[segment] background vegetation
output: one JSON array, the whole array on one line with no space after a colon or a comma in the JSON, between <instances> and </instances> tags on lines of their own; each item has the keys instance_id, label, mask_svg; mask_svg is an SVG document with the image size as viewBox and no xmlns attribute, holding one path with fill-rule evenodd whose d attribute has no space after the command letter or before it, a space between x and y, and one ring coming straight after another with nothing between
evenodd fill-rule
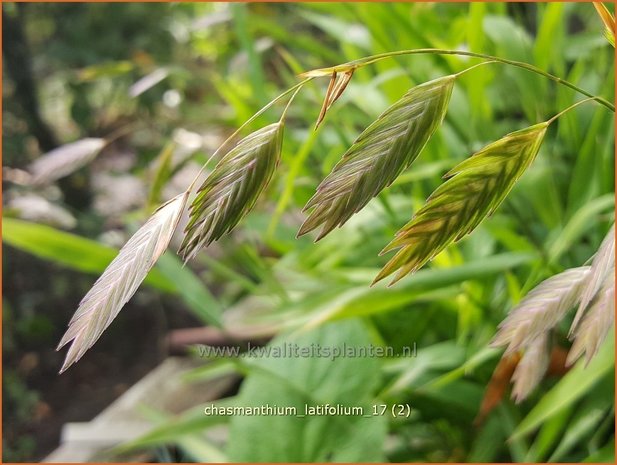
<instances>
[{"instance_id":1,"label":"background vegetation","mask_svg":"<svg viewBox=\"0 0 617 465\"><path fill-rule=\"evenodd\" d=\"M97 345L75 366L58 378L62 355L53 351L81 297L130 235L155 206L183 190L219 143L279 92L297 82L296 73L382 52L423 47L468 49L532 63L610 100L614 101L614 51L602 34L603 27L591 4L322 4L3 4L3 159L4 171L3 272L4 461L37 460L54 447L63 422L87 420L166 356L164 337L169 329L203 325L220 316L231 331L257 336L279 334L273 342L405 346L416 344L418 357L407 359L279 359L206 361L186 382L236 371L246 376L238 394L219 401L226 405L300 405L308 401L361 405L402 403L412 405L410 418L298 418L204 417L200 405L133 445L160 451L160 444L181 445L161 460L317 461L614 461L614 363L612 338L589 366L547 378L528 400L516 406L507 396L483 421L475 422L485 390L501 352L487 348L499 322L529 289L548 276L588 261L614 220L614 115L590 103L568 114L550 129L539 156L498 211L466 239L442 252L428 267L391 288L367 286L386 259L376 255L440 182L447 170L479 148L513 130L547 119L579 98L571 91L524 71L497 65L484 66L457 81L445 121L412 167L348 223L315 245L310 237L294 238L303 216L299 211L357 134L413 85L465 68L475 61L443 56L398 57L359 70L320 128L312 131L328 80L311 83L297 98L289 112L281 165L257 207L231 234L198 255L185 269L169 251ZM9 181L45 151L83 137L104 137L119 136L90 166L37 192ZM229 424L229 440L223 448L208 443L202 433L217 423ZM272 109L250 126L252 130L278 119L281 108ZM555 338L555 347L566 347L567 320Z\"/></svg>"}]
</instances>

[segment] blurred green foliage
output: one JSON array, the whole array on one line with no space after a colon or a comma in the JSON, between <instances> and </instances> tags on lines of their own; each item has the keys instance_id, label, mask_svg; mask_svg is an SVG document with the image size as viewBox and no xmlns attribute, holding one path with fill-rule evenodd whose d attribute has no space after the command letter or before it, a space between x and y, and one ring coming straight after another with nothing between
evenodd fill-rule
<instances>
[{"instance_id":1,"label":"blurred green foliage","mask_svg":"<svg viewBox=\"0 0 617 465\"><path fill-rule=\"evenodd\" d=\"M496 64L482 67L457 81L445 121L412 167L349 222L316 245L307 237L294 239L302 217L299 211L357 134L414 84L463 69L476 61L458 57L425 55L385 60L357 71L341 100L333 106L319 130L312 130L328 80L311 82L290 108L281 164L264 198L233 233L202 253L183 271L169 254L150 276L150 285L181 296L173 312L183 306L208 323L220 308L241 328L265 327L279 335L271 344L289 341L372 344L401 348L416 343L418 357L345 361L264 359L252 364L234 359L208 361L188 378L203 379L233 372L247 376L237 396L219 401L222 405L300 402L307 393L321 400L352 404L410 404L410 418L368 419L206 418L200 405L173 420L152 414L161 426L131 446L153 448L165 444L179 445L185 460L292 460L485 461L614 461L614 345L608 340L598 358L585 369L579 364L563 378L547 378L527 402L517 405L505 398L481 426L472 426L499 353L487 347L496 327L514 304L541 279L589 260L614 219L614 114L589 103L566 115L549 132L539 156L497 212L468 237L445 250L429 266L390 289L367 286L386 259L376 255L441 182L440 175L479 148L513 130L547 119L579 98L572 91L524 71ZM129 174L150 190L150 201L165 198L165 182L173 184L169 158L178 128L201 135L201 145L190 150L190 163L202 164L218 143L278 93L297 82L296 74L309 69L333 65L376 53L423 47L468 49L532 63L609 100L614 100L614 51L603 38L603 27L590 3L515 4L365 3L235 4L178 3L168 4L38 4L2 4L6 16L21 22L28 40L41 114L57 139L64 142L87 136L105 136L120 128L133 127L114 147L121 155L103 154L92 167L69 177L51 197L78 219L74 233L92 240L75 240L72 253L66 232L45 233L42 226L7 220L8 244L65 266L93 272L109 258L108 231L127 233L149 212L146 200L113 216L97 210L93 178L105 172L114 177ZM5 76L3 120L4 165L20 169L43 152L28 124L21 96ZM220 423L230 423L229 445L222 449L206 440L203 432ZM136 81L162 68L166 75L134 97ZM93 203L76 207L70 200L71 187L94 195ZM277 107L255 121L250 130L276 120ZM9 396L20 390L20 380L4 377ZM30 409L31 398L14 397L16 409ZM19 299L14 296L12 318L23 322ZM566 324L555 335L555 344L565 344ZM22 241L25 234L43 234L30 245ZM62 238L63 248L49 247L54 238ZM10 443L11 451L27 447Z\"/></svg>"}]
</instances>

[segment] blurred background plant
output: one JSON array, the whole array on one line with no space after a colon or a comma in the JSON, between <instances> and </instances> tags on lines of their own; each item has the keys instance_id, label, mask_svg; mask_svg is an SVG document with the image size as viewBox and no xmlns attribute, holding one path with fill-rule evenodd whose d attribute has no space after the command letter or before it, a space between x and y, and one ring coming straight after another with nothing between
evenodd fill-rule
<instances>
[{"instance_id":1,"label":"blurred background plant","mask_svg":"<svg viewBox=\"0 0 617 465\"><path fill-rule=\"evenodd\" d=\"M296 73L383 52L424 47L467 49L531 63L612 101L614 97L614 50L604 38L604 25L590 4L400 4L200 4L4 4L3 9L3 258L3 383L4 461L38 460L56 445L61 424L89 419L167 356L166 334L173 328L199 327L221 318L229 333L251 338L278 336L270 343L388 345L396 351L416 343L417 358L208 360L186 379L188 383L236 372L245 377L238 394L219 401L226 405L297 405L314 401L359 405L403 403L413 406L410 418L341 419L268 417L206 417L200 405L177 418L162 421L160 428L131 446L161 451L160 445L177 445L175 460L302 461L614 461L614 338L610 338L586 370L581 362L568 372L557 369L519 406L503 395L510 378L491 377L502 352L487 347L500 321L527 292L545 278L589 261L614 221L614 114L589 104L567 114L551 129L537 159L498 211L467 238L443 251L428 267L390 289L367 286L386 259L376 255L458 161L508 132L546 119L578 99L572 91L520 70L492 64L457 80L445 121L413 166L350 221L315 245L309 237L294 238L303 216L299 211L359 132L412 86L465 68L475 61L452 56L402 56L360 69L317 131L312 131L328 81L313 81L297 98L289 112L281 165L255 210L229 236L204 250L184 269L175 254L167 252L108 331L80 363L58 378L62 355L53 350L77 304L120 247L157 205L182 191L219 143L279 92L297 82ZM66 178L31 189L26 168L44 152L85 137L109 139L93 162ZM221 423L230 426L225 446L210 444L203 433ZM569 316L555 334L555 359L567 343ZM251 124L251 130L278 120L280 109L271 110Z\"/></svg>"}]
</instances>

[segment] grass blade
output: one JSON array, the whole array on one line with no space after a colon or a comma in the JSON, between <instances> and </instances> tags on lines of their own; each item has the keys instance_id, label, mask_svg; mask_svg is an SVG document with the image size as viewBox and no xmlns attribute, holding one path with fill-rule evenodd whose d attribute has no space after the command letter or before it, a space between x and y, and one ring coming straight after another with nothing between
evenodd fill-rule
<instances>
[{"instance_id":1,"label":"grass blade","mask_svg":"<svg viewBox=\"0 0 617 465\"><path fill-rule=\"evenodd\" d=\"M118 250L90 239L56 229L49 226L2 216L2 235L3 243L41 259L51 261L69 269L75 270L91 274L101 274L118 254ZM144 283L154 289L167 293L176 293L176 287L173 282L166 277L157 266L147 276Z\"/></svg>"}]
</instances>

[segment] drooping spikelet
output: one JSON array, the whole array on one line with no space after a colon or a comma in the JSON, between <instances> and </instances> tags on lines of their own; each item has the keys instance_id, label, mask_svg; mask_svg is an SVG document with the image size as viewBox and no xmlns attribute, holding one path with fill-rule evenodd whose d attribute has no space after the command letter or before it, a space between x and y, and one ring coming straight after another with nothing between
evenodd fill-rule
<instances>
[{"instance_id":1,"label":"drooping spikelet","mask_svg":"<svg viewBox=\"0 0 617 465\"><path fill-rule=\"evenodd\" d=\"M451 243L458 240L475 229L478 224L498 207L523 173L536 157L549 123L545 122L509 134L484 148L452 169L445 177L450 178L431 194L426 203L415 215L410 222L398 231L395 238L381 253L399 249L395 256L385 265L374 281L374 283L396 272L392 284L408 274L416 271Z\"/></svg>"},{"instance_id":2,"label":"drooping spikelet","mask_svg":"<svg viewBox=\"0 0 617 465\"><path fill-rule=\"evenodd\" d=\"M567 358L566 364L571 365L584 354L587 365L598 351L613 326L615 310L615 272L614 267L606 276L599 290L594 297L589 308L571 336L574 341Z\"/></svg>"},{"instance_id":3,"label":"drooping spikelet","mask_svg":"<svg viewBox=\"0 0 617 465\"><path fill-rule=\"evenodd\" d=\"M517 404L526 398L542 379L549 365L550 359L549 333L543 333L526 347L525 351L514 372L512 379L514 386L512 392L512 396Z\"/></svg>"},{"instance_id":4,"label":"drooping spikelet","mask_svg":"<svg viewBox=\"0 0 617 465\"><path fill-rule=\"evenodd\" d=\"M612 272L614 273L615 265L615 226L613 225L603 240L591 263L590 275L586 282L581 294L580 304L570 329L570 335L574 332L581 318L591 302L605 282L607 276Z\"/></svg>"},{"instance_id":5,"label":"drooping spikelet","mask_svg":"<svg viewBox=\"0 0 617 465\"><path fill-rule=\"evenodd\" d=\"M258 197L270 181L280 158L284 125L281 121L260 129L244 138L222 158L200 187L196 197L191 204L189 222L185 229L185 236L179 251L185 261L194 257L201 249L228 232L252 209Z\"/></svg>"},{"instance_id":6,"label":"drooping spikelet","mask_svg":"<svg viewBox=\"0 0 617 465\"><path fill-rule=\"evenodd\" d=\"M569 269L542 282L530 292L526 296L510 313L506 319L499 325L499 330L491 344L494 347L508 346L506 353L508 354L529 346L533 342L555 326L567 312L577 304L580 298L580 293L590 272L590 267L584 266L576 268Z\"/></svg>"},{"instance_id":7,"label":"drooping spikelet","mask_svg":"<svg viewBox=\"0 0 617 465\"><path fill-rule=\"evenodd\" d=\"M397 178L417 157L431 136L440 125L445 115L456 76L450 75L416 86L379 116L377 120L364 130L327 177L319 185L315 194L304 207L304 211L312 210L301 227L298 236L305 234L321 226L322 228L317 240L323 237L336 227L341 226L355 213L361 209L374 197Z\"/></svg>"},{"instance_id":8,"label":"drooping spikelet","mask_svg":"<svg viewBox=\"0 0 617 465\"><path fill-rule=\"evenodd\" d=\"M69 366L79 360L89 348L93 346L104 331L116 317L122 308L133 295L150 270L167 247L175 230L186 203L188 193L183 193L161 206L121 249L119 253L106 269L80 303L76 312L69 323L69 327L58 345L57 350L72 341L60 373L64 372Z\"/></svg>"}]
</instances>

